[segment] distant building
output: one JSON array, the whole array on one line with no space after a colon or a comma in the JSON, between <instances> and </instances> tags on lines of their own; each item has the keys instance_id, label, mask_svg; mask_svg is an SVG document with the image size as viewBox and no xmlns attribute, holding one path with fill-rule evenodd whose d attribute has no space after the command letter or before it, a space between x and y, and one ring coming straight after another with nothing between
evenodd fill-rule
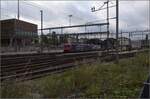
<instances>
[{"instance_id":1,"label":"distant building","mask_svg":"<svg viewBox=\"0 0 150 99\"><path fill-rule=\"evenodd\" d=\"M149 48L150 46L150 39L148 38L148 34L146 34L145 40L141 40L141 47L144 48Z\"/></svg>"},{"instance_id":2,"label":"distant building","mask_svg":"<svg viewBox=\"0 0 150 99\"><path fill-rule=\"evenodd\" d=\"M119 39L118 37L119 45L125 46L128 46L130 42L129 38L124 37L120 37Z\"/></svg>"},{"instance_id":3,"label":"distant building","mask_svg":"<svg viewBox=\"0 0 150 99\"><path fill-rule=\"evenodd\" d=\"M131 40L129 38L123 37L122 37L118 38L118 40L120 49L125 50L127 50L131 48Z\"/></svg>"},{"instance_id":4,"label":"distant building","mask_svg":"<svg viewBox=\"0 0 150 99\"><path fill-rule=\"evenodd\" d=\"M68 37L67 40L68 43L75 43L76 42L76 38L72 37Z\"/></svg>"},{"instance_id":5,"label":"distant building","mask_svg":"<svg viewBox=\"0 0 150 99\"><path fill-rule=\"evenodd\" d=\"M149 48L150 46L150 40L141 40L141 47L144 48Z\"/></svg>"},{"instance_id":6,"label":"distant building","mask_svg":"<svg viewBox=\"0 0 150 99\"><path fill-rule=\"evenodd\" d=\"M132 49L140 49L142 44L141 41L142 40L132 40L131 43Z\"/></svg>"},{"instance_id":7,"label":"distant building","mask_svg":"<svg viewBox=\"0 0 150 99\"><path fill-rule=\"evenodd\" d=\"M88 39L86 38L81 38L77 41L80 43L86 43Z\"/></svg>"},{"instance_id":8,"label":"distant building","mask_svg":"<svg viewBox=\"0 0 150 99\"><path fill-rule=\"evenodd\" d=\"M86 38L81 38L79 39L75 37L68 37L67 42L70 43L78 43L76 42L81 43L86 43L88 39Z\"/></svg>"},{"instance_id":9,"label":"distant building","mask_svg":"<svg viewBox=\"0 0 150 99\"><path fill-rule=\"evenodd\" d=\"M38 37L37 30L37 26L38 25L34 24L20 20L14 19L10 19L6 20L2 20L0 21L1 27L1 46L15 46L15 45L19 46L23 46L30 45L31 44L33 39L37 37Z\"/></svg>"}]
</instances>

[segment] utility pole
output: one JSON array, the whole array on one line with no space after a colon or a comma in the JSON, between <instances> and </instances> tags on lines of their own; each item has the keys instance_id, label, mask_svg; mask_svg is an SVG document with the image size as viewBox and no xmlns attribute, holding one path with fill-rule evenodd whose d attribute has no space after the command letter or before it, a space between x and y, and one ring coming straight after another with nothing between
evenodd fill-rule
<instances>
[{"instance_id":1,"label":"utility pole","mask_svg":"<svg viewBox=\"0 0 150 99\"><path fill-rule=\"evenodd\" d=\"M71 19L72 15L69 15L69 26L71 26Z\"/></svg>"},{"instance_id":2,"label":"utility pole","mask_svg":"<svg viewBox=\"0 0 150 99\"><path fill-rule=\"evenodd\" d=\"M121 44L119 43L120 48L121 46L121 52L123 49L123 44L122 46L123 43L122 38L123 40L122 35L122 29L121 31ZM125 42L125 41L124 40L124 42Z\"/></svg>"},{"instance_id":3,"label":"utility pole","mask_svg":"<svg viewBox=\"0 0 150 99\"><path fill-rule=\"evenodd\" d=\"M119 61L119 57L118 44L118 36L119 32L118 34L119 28L119 0L116 0L116 38L117 42L116 47L116 63L120 62Z\"/></svg>"},{"instance_id":4,"label":"utility pole","mask_svg":"<svg viewBox=\"0 0 150 99\"><path fill-rule=\"evenodd\" d=\"M131 49L131 32L129 32L129 52Z\"/></svg>"},{"instance_id":5,"label":"utility pole","mask_svg":"<svg viewBox=\"0 0 150 99\"><path fill-rule=\"evenodd\" d=\"M110 20L109 15L109 8L115 7L117 6L109 6L109 2L111 1L108 0L105 2L104 3L99 9L95 9L95 7L93 7L91 8L92 12L98 11L101 10L107 9L107 24L108 22L107 29L107 43L106 41L107 45L106 43L107 48L106 46L107 52L109 52L109 39L108 41L109 35L109 18ZM103 8L106 3L107 5L107 7ZM113 18L112 17L112 19L113 19Z\"/></svg>"},{"instance_id":6,"label":"utility pole","mask_svg":"<svg viewBox=\"0 0 150 99\"><path fill-rule=\"evenodd\" d=\"M19 0L18 1L18 10L17 17L19 21L20 15L20 11L19 6L20 8L19 1Z\"/></svg>"},{"instance_id":7,"label":"utility pole","mask_svg":"<svg viewBox=\"0 0 150 99\"><path fill-rule=\"evenodd\" d=\"M109 23L109 0L106 0L108 1L104 2L104 4L107 4L107 23ZM107 52L109 52L109 39L108 41L109 35L109 25L107 25Z\"/></svg>"},{"instance_id":8,"label":"utility pole","mask_svg":"<svg viewBox=\"0 0 150 99\"><path fill-rule=\"evenodd\" d=\"M40 10L41 14L41 40L40 44L41 46L40 47L42 48L40 49L42 53L43 49L43 10Z\"/></svg>"},{"instance_id":9,"label":"utility pole","mask_svg":"<svg viewBox=\"0 0 150 99\"><path fill-rule=\"evenodd\" d=\"M107 23L109 23L109 0L108 0L105 2L107 5ZM109 25L107 25L107 38L109 38Z\"/></svg>"}]
</instances>

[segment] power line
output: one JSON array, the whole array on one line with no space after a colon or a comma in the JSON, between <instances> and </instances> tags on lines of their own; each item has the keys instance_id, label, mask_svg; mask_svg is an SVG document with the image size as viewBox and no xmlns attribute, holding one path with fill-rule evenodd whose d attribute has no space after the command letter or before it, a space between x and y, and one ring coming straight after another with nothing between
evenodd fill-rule
<instances>
[{"instance_id":1,"label":"power line","mask_svg":"<svg viewBox=\"0 0 150 99\"><path fill-rule=\"evenodd\" d=\"M73 15L73 17L78 19L83 20L86 22L88 19L85 19L75 15ZM38 7L41 6L37 4L32 2L33 4L32 4L25 2L26 3L33 6L40 8L42 7ZM62 12L61 13L68 15L68 13ZM52 12L48 10L48 7L46 10L49 12ZM35 5L33 5L34 3ZM36 4L37 6L35 6Z\"/></svg>"},{"instance_id":2,"label":"power line","mask_svg":"<svg viewBox=\"0 0 150 99\"><path fill-rule=\"evenodd\" d=\"M104 19L100 20L95 20L87 22L84 24L96 23L94 22L106 21L108 19ZM116 19L116 17L111 17L113 18L108 18L111 19Z\"/></svg>"},{"instance_id":3,"label":"power line","mask_svg":"<svg viewBox=\"0 0 150 99\"><path fill-rule=\"evenodd\" d=\"M24 1L20 1L18 0L16 7L17 5L17 12L15 9L15 11L10 8L9 9L7 8L8 9L4 8L1 7L1 9L5 11L13 14L17 13L17 16L19 20L20 14L20 9L21 11L20 6L21 5L28 5L36 7L36 9L38 9L41 7L37 6L36 6L32 4L28 3ZM23 10L21 14L25 15L26 16L30 16L28 17L34 18L34 17L28 14L24 13L23 14ZM7 6L5 7L10 6L8 5L10 4L6 3ZM38 10L38 11L39 11L40 10ZM15 14L15 16L16 16L16 15Z\"/></svg>"},{"instance_id":4,"label":"power line","mask_svg":"<svg viewBox=\"0 0 150 99\"><path fill-rule=\"evenodd\" d=\"M14 14L15 18L17 16L15 15L16 11L11 11L7 9L3 8L0 9L4 10L4 12L8 12L10 13L8 14L7 15L11 16L9 15L11 13ZM21 13L23 18L24 16L29 17L31 17L29 18L35 19L35 17L30 15L30 14L25 13ZM7 14L5 13L5 15Z\"/></svg>"},{"instance_id":5,"label":"power line","mask_svg":"<svg viewBox=\"0 0 150 99\"><path fill-rule=\"evenodd\" d=\"M39 5L35 3L31 2L33 3L30 2L30 3L26 1L21 1L27 4L28 5L35 7L39 9L41 9L41 5Z\"/></svg>"},{"instance_id":6,"label":"power line","mask_svg":"<svg viewBox=\"0 0 150 99\"><path fill-rule=\"evenodd\" d=\"M39 6L42 6L37 4L36 3L24 1L21 1L27 4L28 5L35 7L39 9L43 8ZM85 24L87 20L88 22L88 19L85 19L75 15L73 17L78 19L84 21ZM48 10L48 9L47 7L45 10L51 13L52 12ZM66 14L68 13L62 12L60 13Z\"/></svg>"}]
</instances>

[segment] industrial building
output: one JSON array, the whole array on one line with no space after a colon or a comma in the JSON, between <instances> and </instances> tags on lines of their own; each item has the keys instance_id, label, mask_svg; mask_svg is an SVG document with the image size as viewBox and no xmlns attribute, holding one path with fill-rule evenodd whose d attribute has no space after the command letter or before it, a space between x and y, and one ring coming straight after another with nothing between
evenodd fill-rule
<instances>
[{"instance_id":1,"label":"industrial building","mask_svg":"<svg viewBox=\"0 0 150 99\"><path fill-rule=\"evenodd\" d=\"M0 22L1 28L1 44L2 48L4 45L4 47L11 46L18 46L22 47L23 46L27 46L32 44L33 39L38 37L37 29L37 25L32 23L26 22L21 20L15 19L9 19L5 20L1 20Z\"/></svg>"}]
</instances>

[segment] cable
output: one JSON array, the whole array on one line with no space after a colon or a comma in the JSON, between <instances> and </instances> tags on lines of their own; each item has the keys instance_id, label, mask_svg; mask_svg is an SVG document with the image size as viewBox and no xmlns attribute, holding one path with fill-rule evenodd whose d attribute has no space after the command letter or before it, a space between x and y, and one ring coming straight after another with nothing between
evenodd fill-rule
<instances>
[{"instance_id":1,"label":"cable","mask_svg":"<svg viewBox=\"0 0 150 99\"><path fill-rule=\"evenodd\" d=\"M32 4L26 1L21 1L31 6L33 6L37 8L42 9L40 6L40 5L37 4L32 2Z\"/></svg>"},{"instance_id":2,"label":"cable","mask_svg":"<svg viewBox=\"0 0 150 99\"><path fill-rule=\"evenodd\" d=\"M31 17L29 18L35 19L35 17L30 15L26 13L21 13L21 16ZM16 13L18 12L7 10L9 9L1 8L2 9L7 12L12 13L14 13L14 15L15 16L16 15L15 12ZM9 16L10 16L10 15L9 14Z\"/></svg>"},{"instance_id":3,"label":"cable","mask_svg":"<svg viewBox=\"0 0 150 99\"><path fill-rule=\"evenodd\" d=\"M101 20L97 20L86 22L86 25L88 23L92 23L102 21L104 21L108 19L103 19ZM111 17L113 18L108 18L111 19L116 19L116 17Z\"/></svg>"},{"instance_id":4,"label":"cable","mask_svg":"<svg viewBox=\"0 0 150 99\"><path fill-rule=\"evenodd\" d=\"M101 8L105 6L105 3L98 9L98 10L103 9Z\"/></svg>"}]
</instances>

